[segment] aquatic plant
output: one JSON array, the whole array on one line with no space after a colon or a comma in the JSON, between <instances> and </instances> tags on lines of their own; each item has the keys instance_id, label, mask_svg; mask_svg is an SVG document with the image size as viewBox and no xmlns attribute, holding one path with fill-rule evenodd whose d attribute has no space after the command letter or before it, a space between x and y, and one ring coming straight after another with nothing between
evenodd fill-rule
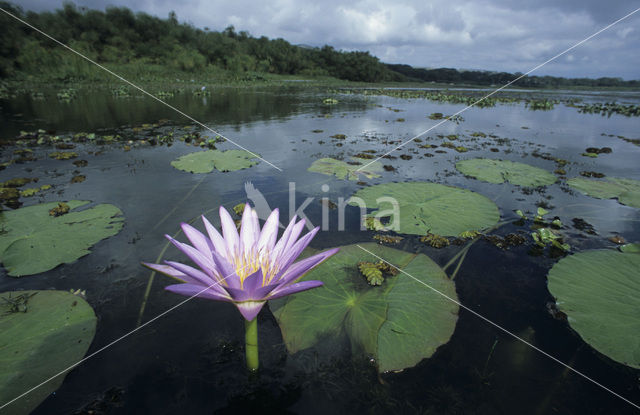
<instances>
[{"instance_id":1,"label":"aquatic plant","mask_svg":"<svg viewBox=\"0 0 640 415\"><path fill-rule=\"evenodd\" d=\"M267 301L323 285L321 281L297 282L306 272L337 252L337 248L314 255L293 264L318 231L318 226L299 239L298 238L305 224L305 219L298 221L295 215L277 242L279 218L278 208L272 212L260 231L257 213L247 203L243 211L240 233L236 231L236 225L226 209L220 207L222 235L202 216L208 237L186 223L182 223L182 230L193 245L182 243L167 235L166 237L181 251L187 255L200 269L172 261L165 261L165 265L144 263L148 268L184 282L164 287L169 291L183 295L233 303L245 319L246 350L247 366L252 372L258 369L257 315Z\"/></svg>"}]
</instances>

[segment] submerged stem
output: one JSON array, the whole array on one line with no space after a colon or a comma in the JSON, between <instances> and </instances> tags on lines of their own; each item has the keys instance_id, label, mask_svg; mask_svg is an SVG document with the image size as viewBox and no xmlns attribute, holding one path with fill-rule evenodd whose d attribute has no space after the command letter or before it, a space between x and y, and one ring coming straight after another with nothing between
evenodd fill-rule
<instances>
[{"instance_id":1,"label":"submerged stem","mask_svg":"<svg viewBox=\"0 0 640 415\"><path fill-rule=\"evenodd\" d=\"M245 339L246 363L249 370L253 372L257 371L259 365L258 344L257 317L256 316L253 320L249 321L245 320Z\"/></svg>"}]
</instances>

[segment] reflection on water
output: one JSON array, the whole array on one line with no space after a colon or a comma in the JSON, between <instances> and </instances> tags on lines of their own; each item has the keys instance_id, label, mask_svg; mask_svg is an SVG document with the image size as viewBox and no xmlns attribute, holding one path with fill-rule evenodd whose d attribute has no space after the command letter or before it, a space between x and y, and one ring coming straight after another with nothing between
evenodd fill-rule
<instances>
[{"instance_id":1,"label":"reflection on water","mask_svg":"<svg viewBox=\"0 0 640 415\"><path fill-rule=\"evenodd\" d=\"M232 306L195 299L83 364L68 375L63 385L35 413L69 413L96 400L114 413L244 411L252 408L282 413L287 409L303 413L349 412L464 413L630 413L632 407L463 310L452 339L431 358L402 373L385 375L381 384L367 357L350 359L348 345L328 341L294 356L287 356L278 327L269 311L260 314L260 336L263 371L259 379L248 380L242 365L242 319ZM127 221L122 233L98 244L90 255L40 275L16 279L0 276L0 291L23 289L84 289L99 318L97 333L91 350L96 350L135 327L149 274L138 262L183 258L175 248L165 249L164 234L176 235L181 221L191 221L204 212L216 225L218 205L230 207L246 200L245 183L250 180L271 208L279 207L284 217L291 213L290 182L295 182L294 211L310 199L303 212L316 227L322 223L322 196L335 202L363 187L354 181L341 181L306 170L319 157L345 158L369 149L380 155L438 123L426 117L433 112L452 114L464 107L421 100L333 95L320 90L289 87L248 89L214 88L206 98L183 92L166 101L236 141L283 169L281 173L264 163L238 172L195 175L172 169L170 161L195 149L177 140L172 146L138 146L78 144L74 150L89 164L82 168L46 157L50 148L33 148L37 161L12 165L0 172L0 182L13 177L38 177L39 183L54 185L54 191L23 200L25 205L57 200L82 199L119 206ZM581 171L597 171L611 177L640 178L637 162L640 147L616 137L638 138L638 118L581 114L561 104L552 111L530 111L520 103L465 111L461 124L445 123L381 161L395 168L366 183L426 180L470 189L489 197L499 206L502 219L515 220L514 209L532 212L542 203L567 226L573 249L613 246L605 238L616 232L631 242L640 240L640 213L613 200L598 200L574 193L561 182L543 189L522 189L516 186L485 183L462 176L455 169L455 161L475 157L490 157L521 161L553 172L557 165L545 155L568 160L566 177L577 177ZM556 259L527 256L527 245L503 251L481 240L470 251L455 281L461 302L628 398L640 402L637 373L595 353L561 321L554 320L545 310L549 297L545 275ZM48 129L64 135L82 131L108 134L163 119L171 120L161 128L178 131L190 122L150 98L115 98L110 91L80 92L77 99L65 104L54 99L34 100L27 94L1 104L0 138L14 138L20 130ZM338 210L329 210L329 230L316 236L313 246L321 248L371 240L372 233L361 232L358 208L346 208L346 232L338 232ZM143 322L181 301L161 289L170 282L156 275ZM406 238L397 248L429 255L442 266L460 249L454 246L438 250L426 247L415 238ZM469 152L420 147L428 144L439 145L452 133ZM570 227L574 217L591 223L599 235L591 237ZM591 159L580 155L590 146L611 147L614 152ZM497 232L501 235L530 229L507 224ZM70 184L72 175L86 174L86 182ZM11 158L14 146L2 148L3 159ZM321 102L330 95L340 103L328 106ZM336 134L346 134L344 141L330 137ZM235 148L229 143L222 143L220 149Z\"/></svg>"}]
</instances>

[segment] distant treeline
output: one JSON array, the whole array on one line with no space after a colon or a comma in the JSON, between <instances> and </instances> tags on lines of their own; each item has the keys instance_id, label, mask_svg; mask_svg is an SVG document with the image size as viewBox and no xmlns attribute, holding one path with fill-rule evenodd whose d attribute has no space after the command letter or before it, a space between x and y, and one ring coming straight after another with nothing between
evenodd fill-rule
<instances>
[{"instance_id":1,"label":"distant treeline","mask_svg":"<svg viewBox=\"0 0 640 415\"><path fill-rule=\"evenodd\" d=\"M79 8L68 2L56 12L25 12L17 6L0 1L2 7L58 40L94 60L111 68L124 68L142 76L155 68L155 75L177 71L202 75L221 73L241 77L249 73L265 73L299 75L306 77L328 76L351 81L371 82L402 81L465 83L482 85L503 84L515 78L517 74L476 71L460 71L453 69L420 69L405 65L388 65L366 52L352 52L338 51L329 45L318 48L293 45L282 39L257 38L244 31L237 32L232 25L221 31L196 28L188 23L180 23L175 13L171 12L165 20L143 13L134 13L125 7L109 7L104 11ZM4 78L31 75L57 80L89 79L105 76L89 63L75 56L52 41L5 14L0 12L0 75ZM534 76L524 78L516 83L521 86L550 87L571 85L588 86L639 86L639 81L623 81L617 78L573 79Z\"/></svg>"},{"instance_id":2,"label":"distant treeline","mask_svg":"<svg viewBox=\"0 0 640 415\"><path fill-rule=\"evenodd\" d=\"M408 80L415 81L480 85L504 85L520 77L521 73L496 72L473 70L458 70L450 68L440 68L434 69L414 68L408 65L398 64L387 64L388 69L405 76ZM532 76L528 75L513 83L514 86L533 88L550 88L578 86L583 87L640 87L640 80L625 81L621 78L603 77L595 79L587 78L570 78L547 76Z\"/></svg>"}]
</instances>

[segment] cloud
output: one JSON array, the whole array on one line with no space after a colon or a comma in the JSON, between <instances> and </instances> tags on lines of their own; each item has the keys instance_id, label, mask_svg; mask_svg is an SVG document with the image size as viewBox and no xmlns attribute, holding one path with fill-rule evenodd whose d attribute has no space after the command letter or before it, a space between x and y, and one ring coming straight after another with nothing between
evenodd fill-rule
<instances>
[{"instance_id":1,"label":"cloud","mask_svg":"<svg viewBox=\"0 0 640 415\"><path fill-rule=\"evenodd\" d=\"M604 2L600 0L539 0L535 3L512 0L431 0L356 0L350 3L336 0L274 0L270 2L205 0L188 0L178 3L168 0L141 0L131 3L124 0L78 0L77 5L101 9L110 4L127 7L162 17L174 9L180 20L187 21L199 27L221 30L231 24L256 36L281 37L295 44L318 46L329 44L338 49L353 50L367 50L385 62L409 64L422 67L447 67L525 72L585 38L610 23L639 7L640 2ZM636 79L640 78L639 30L635 29L640 21L639 13L572 51L573 60L564 58L546 65L535 73L566 76L619 76ZM25 9L44 10L62 6L48 0L24 0L20 3Z\"/></svg>"}]
</instances>

